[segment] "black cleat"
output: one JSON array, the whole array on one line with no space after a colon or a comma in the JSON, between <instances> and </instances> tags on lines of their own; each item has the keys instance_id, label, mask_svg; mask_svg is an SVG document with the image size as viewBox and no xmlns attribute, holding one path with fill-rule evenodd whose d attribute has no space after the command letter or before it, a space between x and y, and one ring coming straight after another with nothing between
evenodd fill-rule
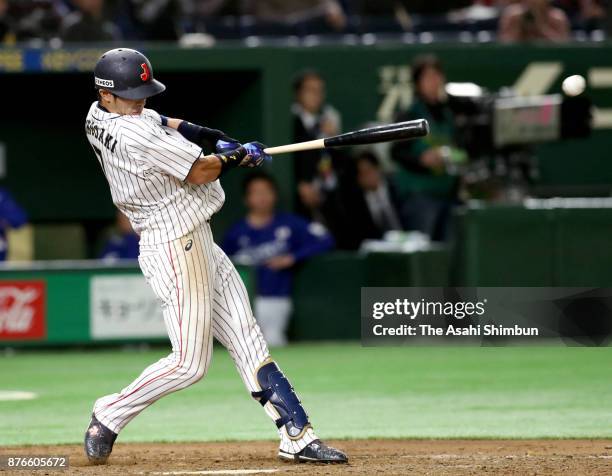
<instances>
[{"instance_id":1,"label":"black cleat","mask_svg":"<svg viewBox=\"0 0 612 476\"><path fill-rule=\"evenodd\" d=\"M344 453L334 448L328 446L318 439L316 439L296 454L292 454L279 450L279 456L281 459L290 460L296 462L340 463L348 463L348 458Z\"/></svg>"},{"instance_id":2,"label":"black cleat","mask_svg":"<svg viewBox=\"0 0 612 476\"><path fill-rule=\"evenodd\" d=\"M115 433L105 426L92 413L92 418L88 428L85 434L84 447L86 455L90 463L97 465L105 464L112 450L117 434Z\"/></svg>"}]
</instances>

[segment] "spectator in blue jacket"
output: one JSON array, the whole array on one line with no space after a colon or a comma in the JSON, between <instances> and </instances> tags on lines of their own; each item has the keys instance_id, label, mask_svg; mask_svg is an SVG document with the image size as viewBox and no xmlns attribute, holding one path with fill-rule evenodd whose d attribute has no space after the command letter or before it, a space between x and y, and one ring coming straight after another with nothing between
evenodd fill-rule
<instances>
[{"instance_id":1,"label":"spectator in blue jacket","mask_svg":"<svg viewBox=\"0 0 612 476\"><path fill-rule=\"evenodd\" d=\"M321 224L311 223L296 215L276 211L277 193L277 186L272 177L264 173L255 173L248 176L243 186L247 216L234 225L228 232L223 243L224 250L236 263L255 267L257 282L257 295L255 301L255 314L265 338L270 346L281 346L287 343L286 332L292 309L291 293L293 268L295 264L317 254L325 252L333 247L333 238Z\"/></svg>"},{"instance_id":2,"label":"spectator in blue jacket","mask_svg":"<svg viewBox=\"0 0 612 476\"><path fill-rule=\"evenodd\" d=\"M28 218L26 213L22 207L16 202L11 194L7 189L0 187L0 261L4 261L7 259L8 249L7 232L9 228L16 229L20 228L28 223Z\"/></svg>"},{"instance_id":3,"label":"spectator in blue jacket","mask_svg":"<svg viewBox=\"0 0 612 476\"><path fill-rule=\"evenodd\" d=\"M116 230L108 239L104 245L99 258L108 261L113 261L123 259L137 259L139 254L139 235L133 229L127 217L120 212L117 212L116 223Z\"/></svg>"}]
</instances>

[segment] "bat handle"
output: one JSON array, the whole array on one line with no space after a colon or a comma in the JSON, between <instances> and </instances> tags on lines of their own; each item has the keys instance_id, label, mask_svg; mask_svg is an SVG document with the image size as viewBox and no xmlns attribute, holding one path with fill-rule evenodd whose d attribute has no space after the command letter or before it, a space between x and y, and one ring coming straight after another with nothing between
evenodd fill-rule
<instances>
[{"instance_id":1,"label":"bat handle","mask_svg":"<svg viewBox=\"0 0 612 476\"><path fill-rule=\"evenodd\" d=\"M291 144L273 147L268 147L263 150L267 154L272 155L295 152L309 150L323 149L325 147L324 138L315 140Z\"/></svg>"}]
</instances>

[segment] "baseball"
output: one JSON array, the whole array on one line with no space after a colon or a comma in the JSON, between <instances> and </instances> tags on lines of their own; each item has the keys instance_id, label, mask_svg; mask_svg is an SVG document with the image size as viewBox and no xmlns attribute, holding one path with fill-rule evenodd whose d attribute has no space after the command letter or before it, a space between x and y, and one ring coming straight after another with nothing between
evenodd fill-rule
<instances>
[{"instance_id":1,"label":"baseball","mask_svg":"<svg viewBox=\"0 0 612 476\"><path fill-rule=\"evenodd\" d=\"M584 77L580 75L573 75L568 77L563 81L562 85L562 89L564 93L568 96L577 96L584 92L586 86L586 82Z\"/></svg>"}]
</instances>

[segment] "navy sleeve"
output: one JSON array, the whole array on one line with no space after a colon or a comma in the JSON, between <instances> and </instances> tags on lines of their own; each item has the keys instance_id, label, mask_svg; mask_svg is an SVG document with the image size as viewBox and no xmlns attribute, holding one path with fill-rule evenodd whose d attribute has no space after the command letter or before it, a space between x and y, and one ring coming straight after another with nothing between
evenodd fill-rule
<instances>
[{"instance_id":1,"label":"navy sleeve","mask_svg":"<svg viewBox=\"0 0 612 476\"><path fill-rule=\"evenodd\" d=\"M225 253L230 257L236 254L239 251L238 240L237 241L239 226L240 225L236 224L229 229L226 233L222 242L221 246Z\"/></svg>"},{"instance_id":2,"label":"navy sleeve","mask_svg":"<svg viewBox=\"0 0 612 476\"><path fill-rule=\"evenodd\" d=\"M24 225L28 222L28 218L24 209L16 202L8 191L0 188L0 219L8 223L13 228L18 228Z\"/></svg>"},{"instance_id":3,"label":"navy sleeve","mask_svg":"<svg viewBox=\"0 0 612 476\"><path fill-rule=\"evenodd\" d=\"M99 255L99 259L120 259L120 251L115 244L110 240L108 239Z\"/></svg>"},{"instance_id":4,"label":"navy sleeve","mask_svg":"<svg viewBox=\"0 0 612 476\"><path fill-rule=\"evenodd\" d=\"M333 248L334 244L333 238L323 225L314 222L310 223L296 216L291 217L292 238L290 243L291 247L291 252L297 262L310 257L327 251Z\"/></svg>"}]
</instances>

